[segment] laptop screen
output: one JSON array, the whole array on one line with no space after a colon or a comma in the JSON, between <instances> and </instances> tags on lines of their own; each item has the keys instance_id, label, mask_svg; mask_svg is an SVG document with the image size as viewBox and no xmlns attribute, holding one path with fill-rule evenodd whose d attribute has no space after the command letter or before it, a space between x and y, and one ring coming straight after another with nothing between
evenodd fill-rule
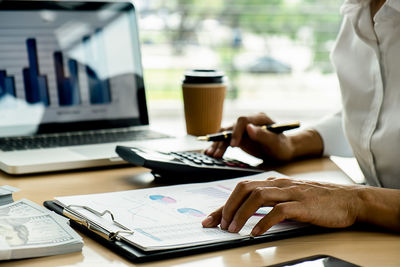
<instances>
[{"instance_id":1,"label":"laptop screen","mask_svg":"<svg viewBox=\"0 0 400 267\"><path fill-rule=\"evenodd\" d=\"M65 131L109 128L148 124L147 110L144 91L138 34L134 7L131 3L111 2L92 2L8 1L0 3L0 136L21 135Z\"/></svg>"}]
</instances>

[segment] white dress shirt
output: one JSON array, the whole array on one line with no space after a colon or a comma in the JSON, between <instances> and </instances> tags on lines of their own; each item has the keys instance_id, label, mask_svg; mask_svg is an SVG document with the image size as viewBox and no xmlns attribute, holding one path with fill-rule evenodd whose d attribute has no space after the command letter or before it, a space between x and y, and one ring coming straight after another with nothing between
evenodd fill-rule
<instances>
[{"instance_id":1,"label":"white dress shirt","mask_svg":"<svg viewBox=\"0 0 400 267\"><path fill-rule=\"evenodd\" d=\"M329 155L344 155L353 152L367 180L370 185L392 188L400 188L400 0L388 0L376 14L373 19L374 25L370 17L369 0L348 0L341 6L341 11L344 16L344 20L334 48L331 55L332 61L338 75L342 96L342 111L322 121L313 127L320 133L324 143L324 154ZM349 142L351 150L347 147Z\"/></svg>"}]
</instances>

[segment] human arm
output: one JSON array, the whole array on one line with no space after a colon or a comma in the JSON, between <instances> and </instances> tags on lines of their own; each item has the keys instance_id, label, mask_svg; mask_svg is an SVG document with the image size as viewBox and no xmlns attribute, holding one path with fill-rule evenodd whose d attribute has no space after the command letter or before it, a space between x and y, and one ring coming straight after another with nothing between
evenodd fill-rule
<instances>
[{"instance_id":1,"label":"human arm","mask_svg":"<svg viewBox=\"0 0 400 267\"><path fill-rule=\"evenodd\" d=\"M276 224L286 219L290 219L325 227L336 228L347 227L358 222L368 223L400 232L400 190L379 188L356 185L348 186L278 178L269 178L265 181L248 181L239 183L234 190L224 206L210 214L203 222L203 227L215 227L220 224L222 229L232 232L238 232L259 207L269 206L274 208L259 221L252 231L253 236L260 235Z\"/></svg>"},{"instance_id":2,"label":"human arm","mask_svg":"<svg viewBox=\"0 0 400 267\"><path fill-rule=\"evenodd\" d=\"M221 131L228 130L232 130L232 137L230 143L226 142L215 142L204 152L208 155L218 158L222 157L228 146L239 147L248 153L256 157L267 160L280 161L289 161L302 156L321 156L323 149L323 142L317 131L310 129L298 131L296 134L287 135L282 133L276 134L260 127L260 126L274 123L273 120L263 113L251 116L238 118L237 122L232 127L220 129Z\"/></svg>"}]
</instances>

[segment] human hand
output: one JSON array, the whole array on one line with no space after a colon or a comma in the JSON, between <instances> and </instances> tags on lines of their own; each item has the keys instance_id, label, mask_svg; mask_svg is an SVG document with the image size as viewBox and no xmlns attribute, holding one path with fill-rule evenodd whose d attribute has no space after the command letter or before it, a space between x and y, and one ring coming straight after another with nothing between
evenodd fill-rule
<instances>
[{"instance_id":1,"label":"human hand","mask_svg":"<svg viewBox=\"0 0 400 267\"><path fill-rule=\"evenodd\" d=\"M287 161L293 159L293 149L290 138L283 134L276 134L260 127L260 126L265 125L274 124L273 120L263 113L260 113L256 115L245 117L239 117L236 123L231 127L221 129L220 131L232 130L232 137L230 142L225 141L215 142L205 151L205 154L217 158L221 158L229 145L233 147L239 147L243 150L252 155L259 158L280 161Z\"/></svg>"},{"instance_id":2,"label":"human hand","mask_svg":"<svg viewBox=\"0 0 400 267\"><path fill-rule=\"evenodd\" d=\"M271 211L260 220L252 230L251 235L256 236L265 232L274 225L284 220L289 219L325 227L336 228L346 227L352 225L363 211L363 203L359 196L361 186L346 186L331 184L296 180L284 178L269 178L265 181L245 181L238 184L232 193L224 206L211 213L202 223L204 227L215 227L220 224L221 229L227 230L230 232L239 232L250 217L261 207L273 207Z\"/></svg>"}]
</instances>

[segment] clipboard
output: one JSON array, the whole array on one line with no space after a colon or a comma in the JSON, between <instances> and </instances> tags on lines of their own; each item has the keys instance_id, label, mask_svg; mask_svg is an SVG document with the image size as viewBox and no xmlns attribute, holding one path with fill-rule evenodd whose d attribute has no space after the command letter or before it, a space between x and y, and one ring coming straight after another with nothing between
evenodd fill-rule
<instances>
[{"instance_id":1,"label":"clipboard","mask_svg":"<svg viewBox=\"0 0 400 267\"><path fill-rule=\"evenodd\" d=\"M71 216L66 216L66 211L68 208L63 206L56 201L45 201L43 206L59 214L69 218L71 226L111 250L132 262L139 263L191 255L219 250L239 247L277 240L286 238L319 233L328 231L327 229L310 225L305 227L282 232L273 233L261 236L235 240L225 241L216 243L196 245L188 247L151 251L144 251L118 238L117 239L118 233L113 233L107 232L103 229L98 229L93 225L85 223L78 219ZM121 232L126 232L131 231L121 224ZM106 211L100 212L92 210L95 213L101 214L110 213ZM109 215L117 226L119 223L114 221L112 214Z\"/></svg>"}]
</instances>

